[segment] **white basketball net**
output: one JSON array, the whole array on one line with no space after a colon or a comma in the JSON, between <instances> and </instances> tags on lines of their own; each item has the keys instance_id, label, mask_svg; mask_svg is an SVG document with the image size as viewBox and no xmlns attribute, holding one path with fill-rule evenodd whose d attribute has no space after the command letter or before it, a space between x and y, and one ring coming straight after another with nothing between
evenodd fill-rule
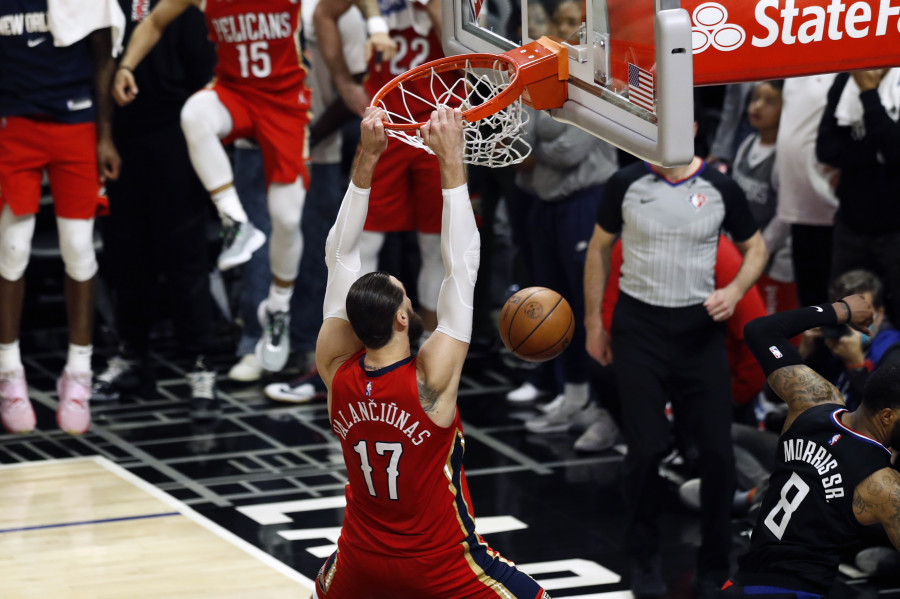
<instances>
[{"instance_id":1,"label":"white basketball net","mask_svg":"<svg viewBox=\"0 0 900 599\"><path fill-rule=\"evenodd\" d=\"M412 114L408 104L413 103L417 106L424 104L436 109L441 106L459 107L464 111L483 104L503 91L510 85L510 73L506 64L498 60L492 68L476 68L467 60L464 68L452 69L460 74L450 84L439 76L434 66L416 80L425 78L429 80L430 97L424 97L407 88L402 82L389 92L390 102L395 107L402 103L403 109L399 112L388 110L384 102L379 102L387 114L387 121L394 124L413 124L419 122ZM474 122L464 122L464 163L492 167L503 167L522 162L530 154L532 147L521 137L528 120L528 114L524 109L520 96L497 113ZM386 129L387 134L413 146L431 152L425 144L418 128L410 131Z\"/></svg>"}]
</instances>

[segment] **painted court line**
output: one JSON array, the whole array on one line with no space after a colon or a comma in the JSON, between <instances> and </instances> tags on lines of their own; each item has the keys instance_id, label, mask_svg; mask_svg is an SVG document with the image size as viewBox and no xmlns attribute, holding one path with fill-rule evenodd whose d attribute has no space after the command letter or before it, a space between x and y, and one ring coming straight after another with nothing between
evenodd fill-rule
<instances>
[{"instance_id":1,"label":"painted court line","mask_svg":"<svg viewBox=\"0 0 900 599\"><path fill-rule=\"evenodd\" d=\"M0 529L0 534L15 532L33 531L38 530L97 524L101 524L148 519L181 515L181 512L167 512L165 513L151 514L145 515L115 518L102 519L42 525L4 529Z\"/></svg>"}]
</instances>

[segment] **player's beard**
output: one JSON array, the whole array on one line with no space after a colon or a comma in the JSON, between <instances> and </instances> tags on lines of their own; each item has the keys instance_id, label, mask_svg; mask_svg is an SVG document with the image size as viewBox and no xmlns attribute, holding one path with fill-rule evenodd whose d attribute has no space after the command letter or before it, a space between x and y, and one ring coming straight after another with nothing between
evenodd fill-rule
<instances>
[{"instance_id":1,"label":"player's beard","mask_svg":"<svg viewBox=\"0 0 900 599\"><path fill-rule=\"evenodd\" d=\"M889 446L896 451L900 452L900 421L895 421L893 429L889 437Z\"/></svg>"},{"instance_id":2,"label":"player's beard","mask_svg":"<svg viewBox=\"0 0 900 599\"><path fill-rule=\"evenodd\" d=\"M408 333L410 344L413 344L420 339L424 332L424 323L420 315L408 308L407 313L409 321Z\"/></svg>"}]
</instances>

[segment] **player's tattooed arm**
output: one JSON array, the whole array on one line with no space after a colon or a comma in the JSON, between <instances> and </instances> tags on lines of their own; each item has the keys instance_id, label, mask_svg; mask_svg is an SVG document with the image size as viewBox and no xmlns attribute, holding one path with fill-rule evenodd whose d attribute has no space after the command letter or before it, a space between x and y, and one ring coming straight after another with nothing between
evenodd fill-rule
<instances>
[{"instance_id":1,"label":"player's tattooed arm","mask_svg":"<svg viewBox=\"0 0 900 599\"><path fill-rule=\"evenodd\" d=\"M808 366L800 364L779 368L769 375L768 381L773 390L788 404L791 413L795 416L808 408L821 403L836 403L843 404L843 397L838 389ZM789 418L787 425L794 419Z\"/></svg>"},{"instance_id":2,"label":"player's tattooed arm","mask_svg":"<svg viewBox=\"0 0 900 599\"><path fill-rule=\"evenodd\" d=\"M875 473L858 485L854 493L853 506L854 514L859 522L865 525L881 523L894 546L900 551L900 473L890 468L884 468Z\"/></svg>"}]
</instances>

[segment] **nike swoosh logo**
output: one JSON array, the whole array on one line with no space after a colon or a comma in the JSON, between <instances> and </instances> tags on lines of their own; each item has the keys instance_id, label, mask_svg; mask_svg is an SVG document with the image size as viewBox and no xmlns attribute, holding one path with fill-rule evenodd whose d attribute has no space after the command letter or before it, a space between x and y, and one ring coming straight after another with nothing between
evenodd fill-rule
<instances>
[{"instance_id":1,"label":"nike swoosh logo","mask_svg":"<svg viewBox=\"0 0 900 599\"><path fill-rule=\"evenodd\" d=\"M823 309L821 307L815 306L814 309L818 312L823 312Z\"/></svg>"},{"instance_id":2,"label":"nike swoosh logo","mask_svg":"<svg viewBox=\"0 0 900 599\"><path fill-rule=\"evenodd\" d=\"M27 41L27 45L30 49L31 48L35 47L46 41L47 37L40 37L42 38L31 39Z\"/></svg>"},{"instance_id":3,"label":"nike swoosh logo","mask_svg":"<svg viewBox=\"0 0 900 599\"><path fill-rule=\"evenodd\" d=\"M656 200L656 198L642 198L639 200L641 204L646 204L652 202Z\"/></svg>"}]
</instances>

